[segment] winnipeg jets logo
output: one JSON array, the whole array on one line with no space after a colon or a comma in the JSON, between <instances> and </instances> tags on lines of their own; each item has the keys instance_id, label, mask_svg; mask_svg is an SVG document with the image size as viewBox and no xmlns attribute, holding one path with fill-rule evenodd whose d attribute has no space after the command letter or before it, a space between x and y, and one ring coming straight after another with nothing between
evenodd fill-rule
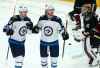
<instances>
[{"instance_id":1,"label":"winnipeg jets logo","mask_svg":"<svg viewBox=\"0 0 100 68\"><path fill-rule=\"evenodd\" d=\"M28 27L24 26L20 28L19 31L19 35L24 36L25 36L25 35L27 32L27 28Z\"/></svg>"},{"instance_id":2,"label":"winnipeg jets logo","mask_svg":"<svg viewBox=\"0 0 100 68\"><path fill-rule=\"evenodd\" d=\"M45 36L51 36L53 34L53 30L52 27L48 26L47 26L45 27L44 28L44 32Z\"/></svg>"}]
</instances>

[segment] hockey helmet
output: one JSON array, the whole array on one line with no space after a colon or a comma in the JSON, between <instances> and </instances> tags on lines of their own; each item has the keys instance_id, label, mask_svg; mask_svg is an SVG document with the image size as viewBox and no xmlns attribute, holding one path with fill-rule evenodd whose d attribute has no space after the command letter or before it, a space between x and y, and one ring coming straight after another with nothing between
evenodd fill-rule
<instances>
[{"instance_id":1,"label":"hockey helmet","mask_svg":"<svg viewBox=\"0 0 100 68\"><path fill-rule=\"evenodd\" d=\"M51 5L47 5L45 10L47 11L48 10L55 10L55 8Z\"/></svg>"},{"instance_id":2,"label":"hockey helmet","mask_svg":"<svg viewBox=\"0 0 100 68\"><path fill-rule=\"evenodd\" d=\"M28 8L25 6L20 6L19 8L19 12L23 12L24 11L28 12Z\"/></svg>"}]
</instances>

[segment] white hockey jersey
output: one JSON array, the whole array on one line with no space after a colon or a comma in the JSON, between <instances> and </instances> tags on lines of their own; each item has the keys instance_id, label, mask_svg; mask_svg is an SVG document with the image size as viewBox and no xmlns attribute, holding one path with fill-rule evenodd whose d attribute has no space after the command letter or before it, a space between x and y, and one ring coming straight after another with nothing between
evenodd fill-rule
<instances>
[{"instance_id":1,"label":"white hockey jersey","mask_svg":"<svg viewBox=\"0 0 100 68\"><path fill-rule=\"evenodd\" d=\"M53 42L57 40L58 40L59 33L63 31L64 29L64 27L63 27L61 19L56 16L52 17L53 18L49 20L47 17L48 16L44 16L40 17L38 24L38 26L41 30L41 40L45 42Z\"/></svg>"},{"instance_id":2,"label":"white hockey jersey","mask_svg":"<svg viewBox=\"0 0 100 68\"><path fill-rule=\"evenodd\" d=\"M27 32L28 34L29 28L28 30L26 24L28 23L32 23L30 19L27 17L25 17L22 21L19 16L18 14L16 17L17 18L11 18L10 23L11 23L10 26L14 32L14 34L10 36L10 40L11 39L18 41L25 41L26 37ZM9 24L9 23L8 22L8 24Z\"/></svg>"},{"instance_id":3,"label":"white hockey jersey","mask_svg":"<svg viewBox=\"0 0 100 68\"><path fill-rule=\"evenodd\" d=\"M24 41L28 30L27 29L26 23L28 23L28 21L22 21L18 22L14 22L12 26L13 31L14 29L14 34L10 36L12 37L9 38L19 41Z\"/></svg>"}]
</instances>

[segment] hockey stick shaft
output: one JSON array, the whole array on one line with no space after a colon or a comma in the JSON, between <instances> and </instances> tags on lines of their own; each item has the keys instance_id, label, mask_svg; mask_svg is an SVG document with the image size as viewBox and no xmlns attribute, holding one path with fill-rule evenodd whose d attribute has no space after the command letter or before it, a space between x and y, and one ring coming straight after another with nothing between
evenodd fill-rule
<instances>
[{"instance_id":1,"label":"hockey stick shaft","mask_svg":"<svg viewBox=\"0 0 100 68\"><path fill-rule=\"evenodd\" d=\"M63 45L62 56L62 60L63 60L65 49L65 41L64 39ZM67 27L68 21L66 21L65 30L65 34L67 31Z\"/></svg>"},{"instance_id":2,"label":"hockey stick shaft","mask_svg":"<svg viewBox=\"0 0 100 68\"><path fill-rule=\"evenodd\" d=\"M9 45L8 48L6 58L8 61L9 49Z\"/></svg>"},{"instance_id":3,"label":"hockey stick shaft","mask_svg":"<svg viewBox=\"0 0 100 68\"><path fill-rule=\"evenodd\" d=\"M15 0L15 2L13 10L13 14L12 14L14 17L15 13L15 12L17 0ZM10 47L8 46L6 58L7 61L8 59ZM13 26L13 25L12 24L12 26Z\"/></svg>"},{"instance_id":4,"label":"hockey stick shaft","mask_svg":"<svg viewBox=\"0 0 100 68\"><path fill-rule=\"evenodd\" d=\"M64 39L63 46L62 56L62 60L63 60L65 48L65 41Z\"/></svg>"}]
</instances>

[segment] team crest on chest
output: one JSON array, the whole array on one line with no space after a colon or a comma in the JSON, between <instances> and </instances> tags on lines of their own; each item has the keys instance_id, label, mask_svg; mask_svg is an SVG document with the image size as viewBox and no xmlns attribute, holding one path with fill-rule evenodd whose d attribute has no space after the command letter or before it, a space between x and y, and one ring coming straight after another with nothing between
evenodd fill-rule
<instances>
[{"instance_id":1,"label":"team crest on chest","mask_svg":"<svg viewBox=\"0 0 100 68\"><path fill-rule=\"evenodd\" d=\"M45 36L51 36L53 33L53 28L49 26L45 26L47 27L44 27L44 32Z\"/></svg>"},{"instance_id":2,"label":"team crest on chest","mask_svg":"<svg viewBox=\"0 0 100 68\"><path fill-rule=\"evenodd\" d=\"M25 35L27 32L27 27L26 26L22 26L19 30L19 35L21 36L25 36Z\"/></svg>"}]
</instances>

